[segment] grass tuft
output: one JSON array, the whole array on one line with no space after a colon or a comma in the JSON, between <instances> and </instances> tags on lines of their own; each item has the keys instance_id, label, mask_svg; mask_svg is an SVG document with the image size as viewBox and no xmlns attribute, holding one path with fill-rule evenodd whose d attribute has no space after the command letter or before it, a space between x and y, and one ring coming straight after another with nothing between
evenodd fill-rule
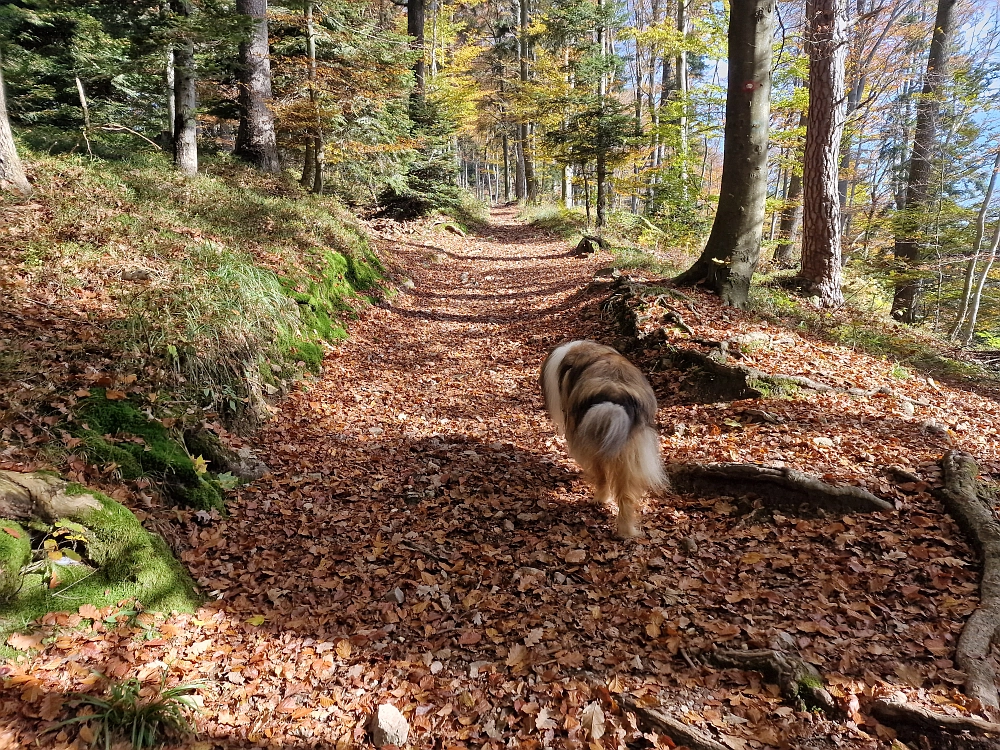
<instances>
[{"instance_id":1,"label":"grass tuft","mask_svg":"<svg viewBox=\"0 0 1000 750\"><path fill-rule=\"evenodd\" d=\"M67 725L85 723L89 725L93 734L92 745L103 745L106 750L110 750L117 739L125 740L136 750L158 747L170 739L182 739L193 734L194 729L188 716L200 706L196 692L204 686L204 682L193 682L166 688L164 675L159 687L152 695L142 696L143 687L139 680L134 678L112 683L106 697L77 693L72 698L77 707L85 707L87 711L50 727L47 732L55 731Z\"/></svg>"}]
</instances>

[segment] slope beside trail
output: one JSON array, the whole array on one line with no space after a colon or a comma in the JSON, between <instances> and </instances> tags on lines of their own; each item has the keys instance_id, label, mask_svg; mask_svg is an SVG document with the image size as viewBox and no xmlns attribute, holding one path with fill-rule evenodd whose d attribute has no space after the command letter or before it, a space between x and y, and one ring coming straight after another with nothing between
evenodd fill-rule
<instances>
[{"instance_id":1,"label":"slope beside trail","mask_svg":"<svg viewBox=\"0 0 1000 750\"><path fill-rule=\"evenodd\" d=\"M869 696L899 690L954 708L960 678L949 658L962 623L975 604L976 573L969 550L923 486L906 495L878 480L870 462L908 461L925 467L944 446L897 420L880 422L877 398L844 406L828 393L772 402L783 424L741 425L728 407L686 405L674 397L671 373L655 373L666 453L687 459L760 460L778 457L808 471L857 482L896 500L902 511L891 517L803 518L739 511L727 502L665 495L648 501L646 538L625 544L612 537L613 509L597 506L544 414L536 376L545 351L566 338L615 339L599 308L608 286L591 283L609 257L575 258L566 243L520 223L511 211L498 211L481 234L464 238L429 228L396 231L384 245L414 282L386 304L366 310L350 329L351 337L328 356L322 376L305 381L281 406L272 423L250 442L273 473L238 493L225 520L183 513L175 524L159 523L211 601L195 615L116 617L114 611L47 616L37 640L17 642L30 656L4 667L0 748L25 743L64 712L72 690L95 690L103 676L173 682L207 679L198 747L346 748L366 743L364 724L374 705L391 701L410 720L413 747L615 747L635 736L624 717L611 715L607 691L627 690L736 747L888 747L872 725L838 724L790 706L758 674L704 667L696 657L716 644L795 649L826 671L837 694ZM797 338L800 361L839 369L844 378L885 378L868 358ZM996 401L961 393L934 414L981 438L996 415ZM699 297L705 327L762 325ZM85 743L69 728L41 737L41 745ZM995 430L988 457L996 460ZM782 365L795 363L791 347Z\"/></svg>"}]
</instances>

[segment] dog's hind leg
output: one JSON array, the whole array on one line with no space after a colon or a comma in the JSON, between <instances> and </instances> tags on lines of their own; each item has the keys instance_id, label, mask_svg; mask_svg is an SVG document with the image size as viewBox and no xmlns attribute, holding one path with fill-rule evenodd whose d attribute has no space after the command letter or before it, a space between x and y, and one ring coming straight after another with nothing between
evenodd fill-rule
<instances>
[{"instance_id":1,"label":"dog's hind leg","mask_svg":"<svg viewBox=\"0 0 1000 750\"><path fill-rule=\"evenodd\" d=\"M641 494L635 492L633 488L629 487L615 497L619 505L616 534L620 539L629 539L642 536L641 519Z\"/></svg>"},{"instance_id":2,"label":"dog's hind leg","mask_svg":"<svg viewBox=\"0 0 1000 750\"><path fill-rule=\"evenodd\" d=\"M594 492L595 502L599 504L604 504L612 497L606 472L602 466L598 465L590 470L590 478L594 486Z\"/></svg>"}]
</instances>

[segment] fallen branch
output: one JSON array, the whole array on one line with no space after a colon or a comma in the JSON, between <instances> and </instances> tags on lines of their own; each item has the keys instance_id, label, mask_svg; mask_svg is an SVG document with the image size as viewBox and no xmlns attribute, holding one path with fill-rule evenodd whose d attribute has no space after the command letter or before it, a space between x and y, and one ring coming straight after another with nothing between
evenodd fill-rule
<instances>
[{"instance_id":1,"label":"fallen branch","mask_svg":"<svg viewBox=\"0 0 1000 750\"><path fill-rule=\"evenodd\" d=\"M947 510L970 540L982 560L982 575L980 585L980 604L967 621L958 642L955 659L957 667L967 675L963 688L966 695L995 710L1000 709L1000 699L995 683L996 675L990 659L991 644L996 639L1000 625L1000 525L990 505L979 497L976 479L980 470L974 459L967 454L953 450L946 452L941 461L943 472L943 488L937 493L943 501Z\"/></svg>"},{"instance_id":2,"label":"fallen branch","mask_svg":"<svg viewBox=\"0 0 1000 750\"><path fill-rule=\"evenodd\" d=\"M638 723L646 728L667 736L676 744L688 747L692 750L728 750L727 747L699 730L676 719L669 715L660 708L639 706L637 702L631 696L621 693L613 693L612 697L624 709L634 714Z\"/></svg>"},{"instance_id":3,"label":"fallen branch","mask_svg":"<svg viewBox=\"0 0 1000 750\"><path fill-rule=\"evenodd\" d=\"M790 701L805 703L808 708L819 708L829 715L840 715L841 711L832 695L825 689L822 675L810 664L799 657L770 649L745 651L719 650L710 655L710 660L717 666L758 672L778 686L783 696Z\"/></svg>"},{"instance_id":4,"label":"fallen branch","mask_svg":"<svg viewBox=\"0 0 1000 750\"><path fill-rule=\"evenodd\" d=\"M885 512L895 510L893 505L861 488L853 486L833 486L807 474L790 469L766 467L754 464L726 463L690 464L670 464L666 468L674 488L680 491L709 496L745 496L752 493L771 505L796 509L804 505L839 513L858 512Z\"/></svg>"}]
</instances>

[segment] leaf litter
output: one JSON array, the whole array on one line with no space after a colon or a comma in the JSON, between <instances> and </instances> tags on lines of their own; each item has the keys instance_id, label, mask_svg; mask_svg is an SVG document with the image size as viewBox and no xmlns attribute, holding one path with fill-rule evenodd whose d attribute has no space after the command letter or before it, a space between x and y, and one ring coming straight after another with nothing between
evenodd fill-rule
<instances>
[{"instance_id":1,"label":"leaf litter","mask_svg":"<svg viewBox=\"0 0 1000 750\"><path fill-rule=\"evenodd\" d=\"M328 355L322 378L303 382L254 441L273 473L234 494L229 515L153 512L146 517L165 533L210 600L198 613L134 617L127 608L50 615L8 644L25 654L4 666L0 706L6 743L65 747L86 744L65 732L39 735L61 716L71 692L96 690L106 678L138 677L150 686L205 679L198 747L364 747L366 720L375 706L390 701L409 719L413 747L624 747L639 731L614 705L610 693L626 691L735 747L888 747L891 735L857 710L873 697L898 692L950 712L968 711L951 655L965 619L977 604L977 568L968 547L931 493L939 454L953 445L975 454L986 474L998 472L996 399L916 377L892 386L920 404L917 416L906 417L893 396L804 392L791 399L759 399L777 423L740 419L741 404L686 404L669 369L653 373L666 460L778 462L840 482L856 483L897 503L896 515L801 517L741 508L736 501L661 495L647 503L648 538L625 544L612 537L613 509L596 506L543 412L536 373L546 349L568 338L616 339L598 307L608 288L588 283L608 255L586 260L568 255L566 244L500 211L482 235L462 238L433 229L385 232L383 246L413 280L391 303L369 309L353 327L350 340ZM794 333L695 293L699 335L708 339L761 330L776 344L753 353L753 365L871 390L890 381L889 363ZM697 658L715 646L793 649L819 668L852 714L840 724L788 704L757 673L711 669ZM891 463L911 470L921 481L897 487L880 470ZM920 424L929 418L948 426L931 435ZM647 736L646 746L670 747L666 739Z\"/></svg>"}]
</instances>

